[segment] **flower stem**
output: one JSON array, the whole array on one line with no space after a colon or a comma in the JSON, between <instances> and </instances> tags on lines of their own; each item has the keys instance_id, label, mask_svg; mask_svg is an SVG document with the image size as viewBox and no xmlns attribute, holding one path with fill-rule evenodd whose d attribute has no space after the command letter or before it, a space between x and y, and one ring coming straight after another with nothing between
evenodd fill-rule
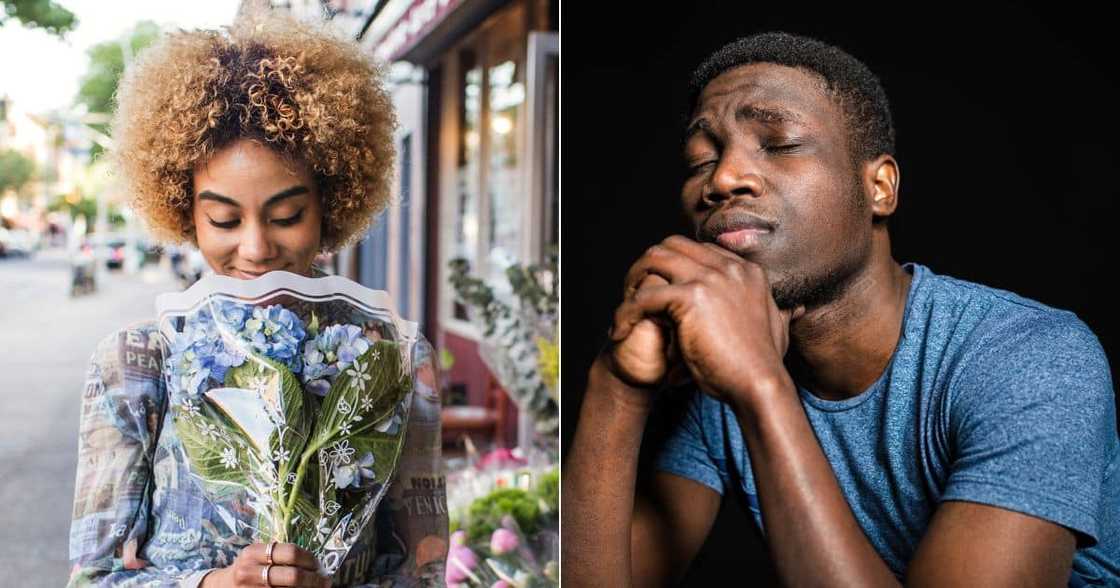
<instances>
[{"instance_id":1,"label":"flower stem","mask_svg":"<svg viewBox=\"0 0 1120 588\"><path fill-rule=\"evenodd\" d=\"M283 507L283 515L282 526L286 533L301 485L306 472L306 467L311 457L325 444L325 440L330 437L322 437L318 442L311 445L302 453L300 461L296 471L296 479L292 487L291 492L286 507Z\"/></svg>"}]
</instances>

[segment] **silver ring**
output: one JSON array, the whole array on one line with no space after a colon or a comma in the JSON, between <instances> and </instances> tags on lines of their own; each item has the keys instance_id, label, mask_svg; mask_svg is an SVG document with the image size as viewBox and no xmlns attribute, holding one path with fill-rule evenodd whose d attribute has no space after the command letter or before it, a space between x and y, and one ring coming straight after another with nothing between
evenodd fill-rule
<instances>
[{"instance_id":1,"label":"silver ring","mask_svg":"<svg viewBox=\"0 0 1120 588\"><path fill-rule=\"evenodd\" d=\"M269 573L272 566L273 568L273 564L269 564L262 568L261 577L264 585L271 588L272 586L269 580Z\"/></svg>"},{"instance_id":2,"label":"silver ring","mask_svg":"<svg viewBox=\"0 0 1120 588\"><path fill-rule=\"evenodd\" d=\"M277 542L273 541L267 545L265 555L267 565L274 565L273 555L273 551L275 546Z\"/></svg>"}]
</instances>

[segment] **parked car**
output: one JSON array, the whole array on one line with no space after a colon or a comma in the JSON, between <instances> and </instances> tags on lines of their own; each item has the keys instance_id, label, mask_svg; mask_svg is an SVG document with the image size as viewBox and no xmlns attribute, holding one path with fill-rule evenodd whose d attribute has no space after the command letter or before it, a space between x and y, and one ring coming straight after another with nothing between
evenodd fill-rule
<instances>
[{"instance_id":1,"label":"parked car","mask_svg":"<svg viewBox=\"0 0 1120 588\"><path fill-rule=\"evenodd\" d=\"M4 255L19 255L25 257L30 256L38 247L37 239L33 233L25 229L6 229L0 226L0 252Z\"/></svg>"}]
</instances>

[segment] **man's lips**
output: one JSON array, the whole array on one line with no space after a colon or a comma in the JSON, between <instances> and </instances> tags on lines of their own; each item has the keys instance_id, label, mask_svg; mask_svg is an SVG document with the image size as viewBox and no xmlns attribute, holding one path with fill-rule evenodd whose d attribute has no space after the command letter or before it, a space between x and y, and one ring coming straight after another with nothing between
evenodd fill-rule
<instances>
[{"instance_id":1,"label":"man's lips","mask_svg":"<svg viewBox=\"0 0 1120 588\"><path fill-rule=\"evenodd\" d=\"M738 212L712 217L701 230L701 240L717 243L728 250L741 251L755 247L761 244L772 236L774 228L774 224L759 217L748 213Z\"/></svg>"},{"instance_id":2,"label":"man's lips","mask_svg":"<svg viewBox=\"0 0 1120 588\"><path fill-rule=\"evenodd\" d=\"M735 231L725 232L717 236L717 242L722 246L727 249L735 251L740 251L751 248L761 244L771 234L769 230L750 228Z\"/></svg>"}]
</instances>

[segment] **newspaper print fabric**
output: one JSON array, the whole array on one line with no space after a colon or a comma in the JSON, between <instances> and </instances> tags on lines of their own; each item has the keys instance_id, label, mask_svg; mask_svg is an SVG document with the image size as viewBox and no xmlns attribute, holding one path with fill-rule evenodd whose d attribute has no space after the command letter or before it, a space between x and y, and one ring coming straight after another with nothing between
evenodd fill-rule
<instances>
[{"instance_id":1,"label":"newspaper print fabric","mask_svg":"<svg viewBox=\"0 0 1120 588\"><path fill-rule=\"evenodd\" d=\"M161 373L161 339L154 321L123 329L101 341L91 359L82 396L78 466L70 543L71 575L69 586L197 586L207 570L231 565L241 549L253 542L248 524L256 515L248 508L243 491L232 490L217 505L206 498L193 481L186 456L176 434ZM405 443L389 491L377 509L374 523L368 526L334 577L334 586L442 586L448 531L445 485L440 458L440 401L432 347L421 337L412 348L413 388L402 416L406 424Z\"/></svg>"}]
</instances>

